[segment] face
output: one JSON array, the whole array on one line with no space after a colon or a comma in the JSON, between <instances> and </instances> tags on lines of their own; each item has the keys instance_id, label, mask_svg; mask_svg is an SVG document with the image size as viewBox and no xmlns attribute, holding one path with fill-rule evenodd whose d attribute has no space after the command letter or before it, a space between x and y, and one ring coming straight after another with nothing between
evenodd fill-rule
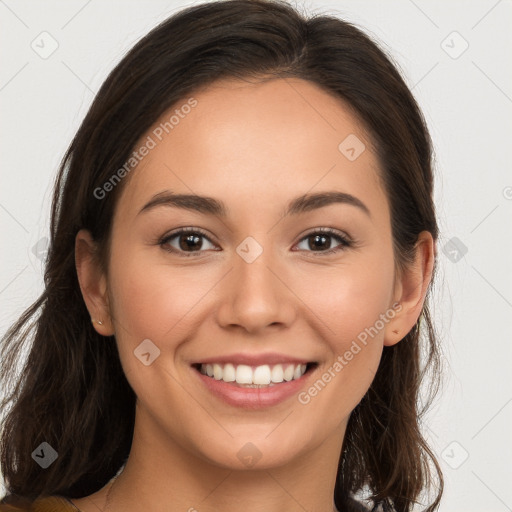
<instances>
[{"instance_id":1,"label":"face","mask_svg":"<svg viewBox=\"0 0 512 512\"><path fill-rule=\"evenodd\" d=\"M150 136L155 144L127 180L115 210L107 282L110 311L123 368L137 396L137 426L147 432L159 432L168 443L182 447L186 452L225 468L242 468L247 455L261 457L258 467L270 467L295 460L342 431L350 414L366 392L374 377L395 311L395 271L388 200L379 180L379 167L369 139L358 120L343 103L309 82L296 79L253 83L225 80L193 95L195 106L181 109L188 97L159 120L140 141ZM226 381L234 378L284 381L261 389L242 387ZM160 126L178 109L180 113L165 133ZM172 197L192 194L192 200L173 202ZM213 365L202 369L215 372L213 377L201 373L201 362ZM311 198L316 194L330 194L331 200ZM288 382L289 365L293 365L294 379Z\"/></svg>"}]
</instances>

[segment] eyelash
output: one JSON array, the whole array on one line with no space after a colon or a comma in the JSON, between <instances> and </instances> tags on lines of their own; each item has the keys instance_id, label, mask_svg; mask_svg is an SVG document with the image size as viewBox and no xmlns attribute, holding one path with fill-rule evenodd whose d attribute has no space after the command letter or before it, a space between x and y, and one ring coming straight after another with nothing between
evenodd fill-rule
<instances>
[{"instance_id":1,"label":"eyelash","mask_svg":"<svg viewBox=\"0 0 512 512\"><path fill-rule=\"evenodd\" d=\"M213 244L206 232L199 228L190 227L188 228L182 228L177 231L165 235L157 242L161 247L168 252L177 254L181 257L198 257L203 250L187 252L178 250L167 245L170 240L178 236L186 233L191 234L198 234L205 238L211 243ZM354 242L336 230L331 228L318 228L306 234L299 242L299 243L311 236L317 234L326 234L338 240L341 244L341 245L325 251L320 251L315 254L315 251L305 251L314 253L315 257L319 255L328 255L336 253L352 246Z\"/></svg>"}]
</instances>

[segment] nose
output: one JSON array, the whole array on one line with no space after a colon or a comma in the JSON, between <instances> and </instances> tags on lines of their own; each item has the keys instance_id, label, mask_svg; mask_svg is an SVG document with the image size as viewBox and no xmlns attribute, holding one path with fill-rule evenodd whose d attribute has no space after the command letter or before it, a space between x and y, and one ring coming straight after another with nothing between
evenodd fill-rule
<instances>
[{"instance_id":1,"label":"nose","mask_svg":"<svg viewBox=\"0 0 512 512\"><path fill-rule=\"evenodd\" d=\"M224 284L222 295L222 302L217 311L219 325L225 328L242 329L252 334L261 333L270 328L275 329L289 327L294 320L296 314L295 297L286 278L286 274L273 256L270 250L264 250L254 261L249 262L235 254L233 259L234 267L228 275Z\"/></svg>"}]
</instances>

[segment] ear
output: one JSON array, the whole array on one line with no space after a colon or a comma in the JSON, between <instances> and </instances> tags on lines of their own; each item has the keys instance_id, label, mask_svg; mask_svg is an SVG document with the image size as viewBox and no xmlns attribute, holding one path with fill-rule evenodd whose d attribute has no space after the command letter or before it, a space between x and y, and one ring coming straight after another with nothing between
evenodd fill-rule
<instances>
[{"instance_id":1,"label":"ear","mask_svg":"<svg viewBox=\"0 0 512 512\"><path fill-rule=\"evenodd\" d=\"M428 287L432 277L436 250L435 242L430 232L422 231L418 236L415 246L415 255L414 262L404 269L396 279L393 303L395 307L391 306L395 312L395 316L386 324L384 346L393 346L407 335L416 323L422 311Z\"/></svg>"},{"instance_id":2,"label":"ear","mask_svg":"<svg viewBox=\"0 0 512 512\"><path fill-rule=\"evenodd\" d=\"M93 239L89 231L82 229L77 234L75 240L75 262L80 289L93 323L95 330L100 334L104 336L110 336L114 334L113 324L111 319L107 288L107 280L99 262L97 256L97 245Z\"/></svg>"}]
</instances>

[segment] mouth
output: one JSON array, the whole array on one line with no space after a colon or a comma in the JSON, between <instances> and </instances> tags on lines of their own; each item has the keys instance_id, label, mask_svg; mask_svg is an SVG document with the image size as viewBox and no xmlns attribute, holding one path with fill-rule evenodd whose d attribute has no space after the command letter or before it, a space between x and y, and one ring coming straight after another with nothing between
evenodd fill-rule
<instances>
[{"instance_id":1,"label":"mouth","mask_svg":"<svg viewBox=\"0 0 512 512\"><path fill-rule=\"evenodd\" d=\"M318 366L318 362L298 363L288 363L266 364L254 366L244 364L224 363L196 363L191 366L204 377L234 387L250 389L262 389L282 386L288 383L303 379L305 375L310 373Z\"/></svg>"},{"instance_id":2,"label":"mouth","mask_svg":"<svg viewBox=\"0 0 512 512\"><path fill-rule=\"evenodd\" d=\"M249 411L262 410L285 402L297 395L309 385L319 366L318 362L302 363L293 363L253 366L229 363L222 364L216 363L200 363L192 365L193 371L205 391L213 398L233 407Z\"/></svg>"}]
</instances>

